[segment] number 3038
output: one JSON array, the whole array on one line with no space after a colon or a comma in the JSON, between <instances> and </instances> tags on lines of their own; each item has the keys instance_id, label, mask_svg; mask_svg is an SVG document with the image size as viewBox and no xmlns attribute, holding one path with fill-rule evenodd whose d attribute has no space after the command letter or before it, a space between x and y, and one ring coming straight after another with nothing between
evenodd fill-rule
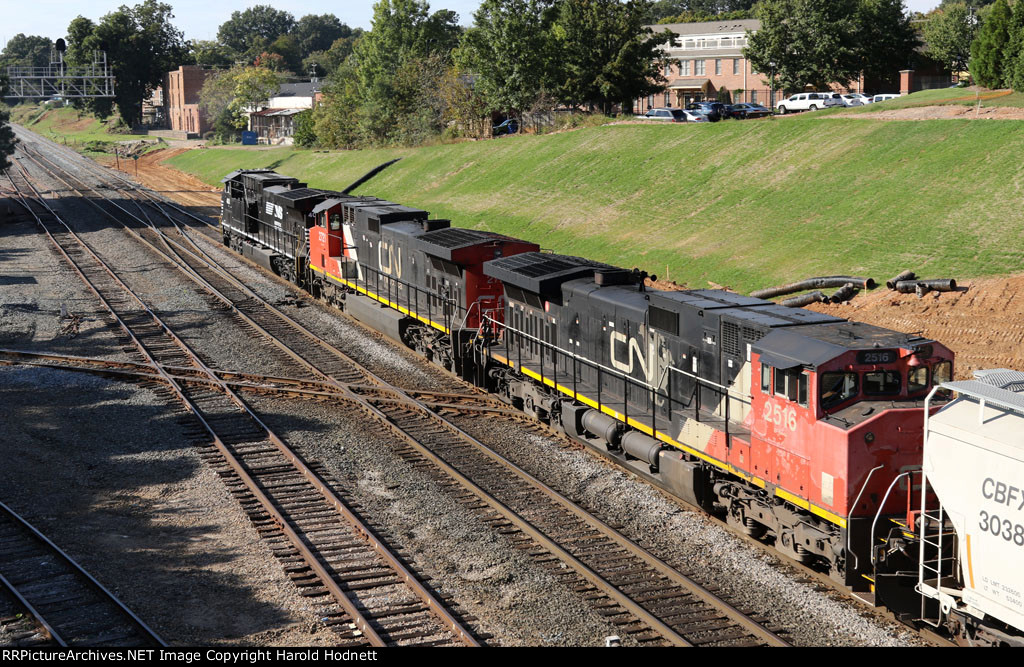
<instances>
[{"instance_id":1,"label":"number 3038","mask_svg":"<svg viewBox=\"0 0 1024 667\"><path fill-rule=\"evenodd\" d=\"M791 431L795 431L797 426L795 409L791 407L789 408L784 408L776 404L769 403L765 403L763 418L765 422L774 424L778 428L786 428Z\"/></svg>"},{"instance_id":2,"label":"number 3038","mask_svg":"<svg viewBox=\"0 0 1024 667\"><path fill-rule=\"evenodd\" d=\"M981 517L979 525L982 531L988 532L995 536L1000 537L1019 546L1024 546L1024 525L1014 523L1006 519L1001 520L999 516L995 515L989 515L987 511L981 510Z\"/></svg>"}]
</instances>

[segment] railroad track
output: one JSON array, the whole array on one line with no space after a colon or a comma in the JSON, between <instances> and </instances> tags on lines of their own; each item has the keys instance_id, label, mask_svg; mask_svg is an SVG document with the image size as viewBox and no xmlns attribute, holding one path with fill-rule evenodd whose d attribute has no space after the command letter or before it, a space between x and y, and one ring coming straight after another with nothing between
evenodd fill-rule
<instances>
[{"instance_id":1,"label":"railroad track","mask_svg":"<svg viewBox=\"0 0 1024 667\"><path fill-rule=\"evenodd\" d=\"M676 571L613 528L510 463L418 399L395 387L387 387L405 401L386 401L346 390L340 379L332 378L330 368L320 374L336 383L341 392L373 418L387 426L398 439L397 451L413 465L429 467L455 496L473 510L483 512L495 529L530 552L538 561L570 572L568 583L639 643L686 645L787 645L784 639L693 580ZM338 350L321 342L321 348L362 370L363 375L385 388L388 384ZM220 278L228 279L229 271L213 271ZM278 339L280 349L296 344ZM317 361L307 359L308 366L317 371ZM317 338L304 333L304 345Z\"/></svg>"},{"instance_id":2,"label":"railroad track","mask_svg":"<svg viewBox=\"0 0 1024 667\"><path fill-rule=\"evenodd\" d=\"M43 201L26 176L23 182L7 173L21 201L131 340L144 362L162 375L160 389L180 400L199 423L197 434L205 433L206 450L200 455L219 473L303 595L331 599L322 615L342 641L379 646L400 644L433 645L479 645L473 633L449 609L359 517L355 510L333 491L330 480L323 479L262 422L232 390L187 347ZM178 382L162 369L167 365L205 372L213 385ZM31 190L36 199L24 197L25 189Z\"/></svg>"},{"instance_id":3,"label":"railroad track","mask_svg":"<svg viewBox=\"0 0 1024 667\"><path fill-rule=\"evenodd\" d=\"M0 582L42 627L52 643L62 647L166 647L162 639L108 590L56 545L6 505L0 502ZM17 627L17 638L32 639L36 633L32 627Z\"/></svg>"}]
</instances>

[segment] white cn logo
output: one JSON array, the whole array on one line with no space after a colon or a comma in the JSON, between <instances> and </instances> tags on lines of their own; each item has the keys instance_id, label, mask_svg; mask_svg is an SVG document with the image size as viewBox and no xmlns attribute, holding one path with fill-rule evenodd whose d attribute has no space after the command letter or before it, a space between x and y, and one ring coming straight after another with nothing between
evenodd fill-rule
<instances>
[{"instance_id":1,"label":"white cn logo","mask_svg":"<svg viewBox=\"0 0 1024 667\"><path fill-rule=\"evenodd\" d=\"M611 350L610 359L613 368L627 374L633 374L635 363L639 365L644 377L649 381L650 377L644 351L641 346L635 338L627 338L626 333L612 331L610 335ZM619 344L626 346L626 361L622 361L619 355Z\"/></svg>"},{"instance_id":2,"label":"white cn logo","mask_svg":"<svg viewBox=\"0 0 1024 667\"><path fill-rule=\"evenodd\" d=\"M393 275L398 278L402 278L402 261L400 248L395 253L393 245L382 240L378 245L378 260L381 272L387 275Z\"/></svg>"}]
</instances>

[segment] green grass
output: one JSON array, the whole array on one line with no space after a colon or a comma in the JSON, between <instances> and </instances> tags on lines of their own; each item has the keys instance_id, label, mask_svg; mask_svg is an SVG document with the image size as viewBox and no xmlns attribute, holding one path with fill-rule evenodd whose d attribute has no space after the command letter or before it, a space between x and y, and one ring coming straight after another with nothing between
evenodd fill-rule
<instances>
[{"instance_id":1,"label":"green grass","mask_svg":"<svg viewBox=\"0 0 1024 667\"><path fill-rule=\"evenodd\" d=\"M107 128L114 123L113 119L102 122L91 116L69 107L52 107L48 105L18 105L11 108L11 120L16 123L59 143L63 143L85 153L109 152L110 147L117 142L150 138L144 135L110 133Z\"/></svg>"},{"instance_id":2,"label":"green grass","mask_svg":"<svg viewBox=\"0 0 1024 667\"><path fill-rule=\"evenodd\" d=\"M979 97L983 107L1024 107L1024 93L1005 91L985 91L977 92L964 88L945 88L922 91L883 102L859 107L830 109L818 113L834 115L838 114L852 115L896 109L939 105L940 106L950 105L973 106L978 103Z\"/></svg>"},{"instance_id":3,"label":"green grass","mask_svg":"<svg viewBox=\"0 0 1024 667\"><path fill-rule=\"evenodd\" d=\"M591 128L547 136L523 136L415 149L317 152L288 149L257 150L217 149L192 150L167 162L214 185L232 169L266 167L307 180L313 187L342 188L380 162L400 156L404 158L358 191L426 209L461 226L487 229L537 241L545 248L646 270L699 288L711 281L744 291L821 274L860 274L885 279L908 267L927 277L968 277L1016 272L1024 268L1024 215L1020 207L1024 186L1024 122L943 120L908 123L831 119L824 123L809 115L795 119L670 126L627 125Z\"/></svg>"}]
</instances>

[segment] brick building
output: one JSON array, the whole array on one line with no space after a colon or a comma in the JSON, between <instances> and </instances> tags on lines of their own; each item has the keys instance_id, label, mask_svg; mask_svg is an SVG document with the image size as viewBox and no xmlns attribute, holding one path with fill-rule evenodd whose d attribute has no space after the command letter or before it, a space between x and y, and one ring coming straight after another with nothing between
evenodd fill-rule
<instances>
[{"instance_id":1,"label":"brick building","mask_svg":"<svg viewBox=\"0 0 1024 667\"><path fill-rule=\"evenodd\" d=\"M199 92L207 78L214 72L198 66L181 66L177 70L169 72L165 75L163 84L164 118L171 130L185 133L190 136L200 136L211 128L209 120L199 107Z\"/></svg>"},{"instance_id":2,"label":"brick building","mask_svg":"<svg viewBox=\"0 0 1024 667\"><path fill-rule=\"evenodd\" d=\"M669 63L663 73L667 81L665 91L636 101L637 113L643 113L650 108L670 106L684 107L691 102L716 99L720 90L728 90L734 103L749 102L771 107L782 96L782 91L772 89L765 75L755 72L742 52L748 42L747 32L754 33L761 27L758 19L738 20L654 25L649 27L656 32L670 31L676 35L675 41L664 48ZM863 81L854 83L850 89L832 86L838 92L863 92Z\"/></svg>"}]
</instances>

